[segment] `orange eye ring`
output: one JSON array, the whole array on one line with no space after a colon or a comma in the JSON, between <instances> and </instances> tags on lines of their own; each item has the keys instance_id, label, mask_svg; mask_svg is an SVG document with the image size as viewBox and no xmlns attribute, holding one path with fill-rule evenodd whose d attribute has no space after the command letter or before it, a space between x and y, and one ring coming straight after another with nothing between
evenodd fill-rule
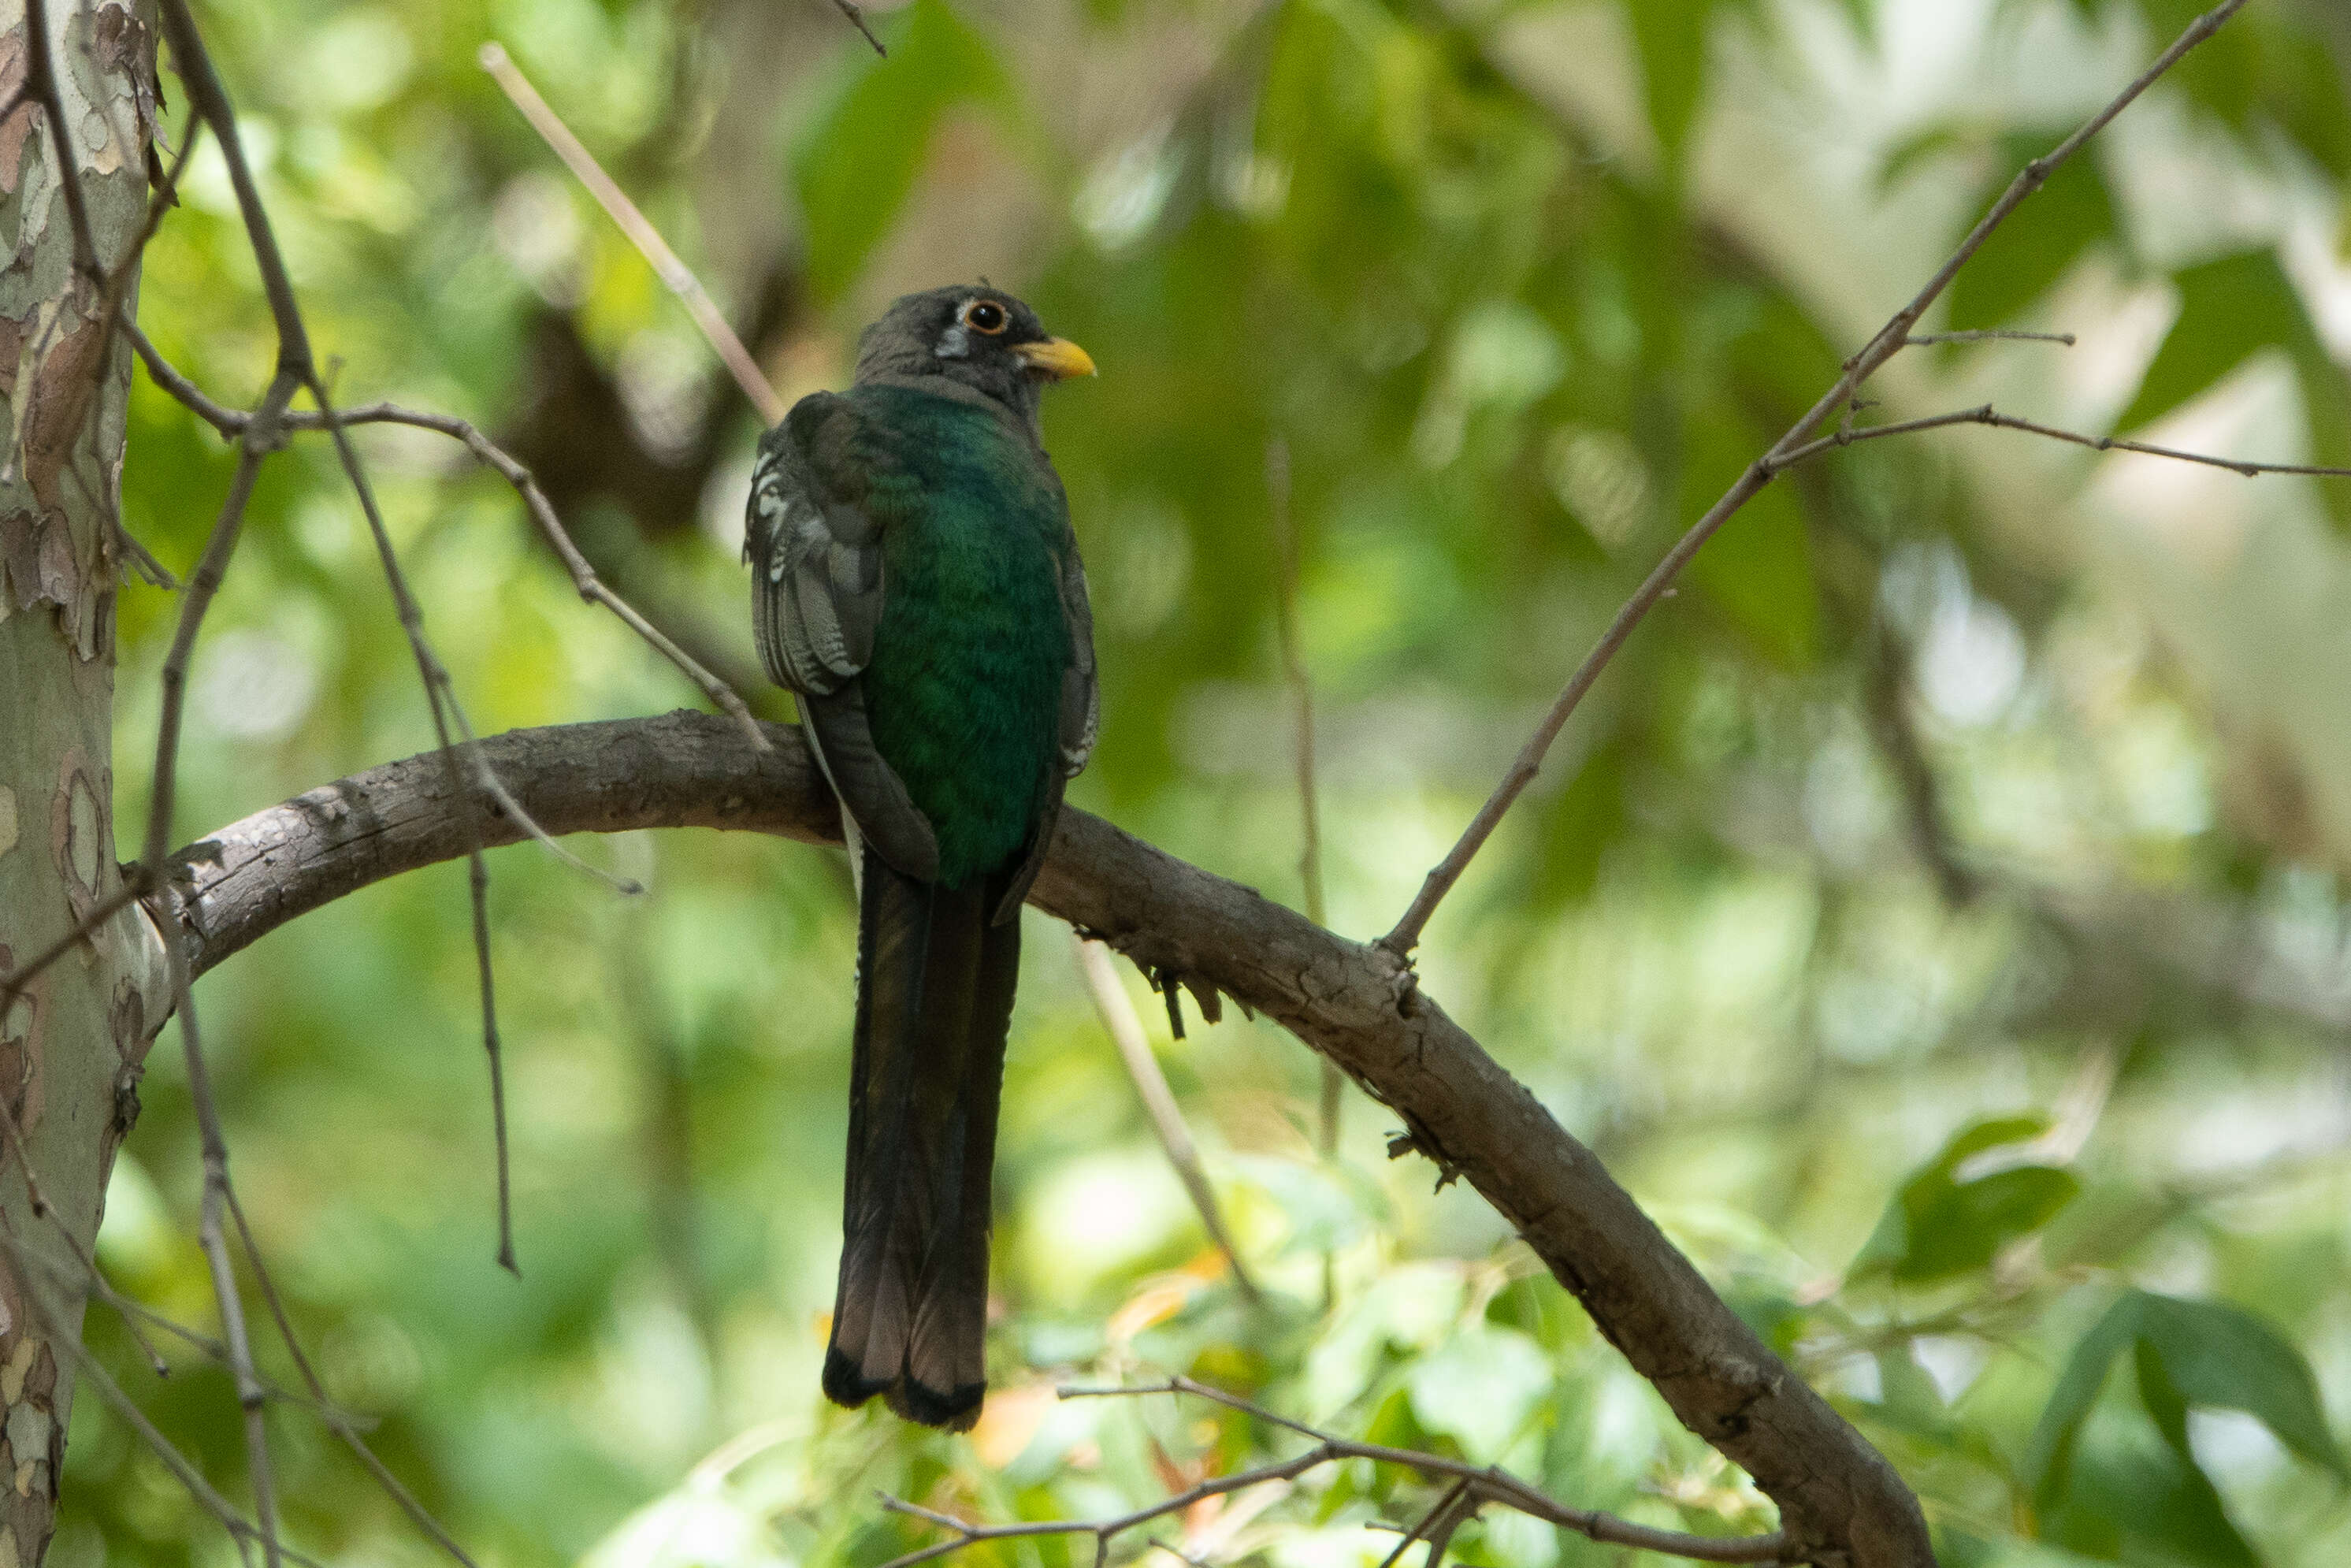
<instances>
[{"instance_id":1,"label":"orange eye ring","mask_svg":"<svg viewBox=\"0 0 2351 1568\"><path fill-rule=\"evenodd\" d=\"M973 330L990 336L1002 334L1009 326L1009 313L1000 302L990 298L980 298L968 302L960 312L962 324Z\"/></svg>"}]
</instances>

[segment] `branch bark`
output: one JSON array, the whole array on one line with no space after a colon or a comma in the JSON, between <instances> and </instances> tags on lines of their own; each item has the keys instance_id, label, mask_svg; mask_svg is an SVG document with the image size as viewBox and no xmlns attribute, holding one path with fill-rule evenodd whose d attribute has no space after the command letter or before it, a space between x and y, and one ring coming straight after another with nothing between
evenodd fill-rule
<instances>
[{"instance_id":1,"label":"branch bark","mask_svg":"<svg viewBox=\"0 0 2351 1568\"><path fill-rule=\"evenodd\" d=\"M1088 813L1066 810L1030 902L1150 967L1201 977L1287 1028L1398 1113L1411 1146L1474 1185L1510 1222L1687 1427L1745 1469L1778 1505L1796 1558L1852 1568L1928 1568L1934 1561L1919 1506L1889 1464L1769 1351L1577 1141L1429 998L1391 952L1335 936L1254 892L1165 853ZM461 855L474 834L486 845L517 841L525 831L471 791L452 786L437 756L426 754L338 780L228 826L175 856L197 972L207 970L283 923L384 877ZM694 826L761 831L816 843L837 841L838 812L797 730L771 727L764 754L726 719L682 711L666 716L517 731L482 741L486 759L535 819L553 833Z\"/></svg>"}]
</instances>

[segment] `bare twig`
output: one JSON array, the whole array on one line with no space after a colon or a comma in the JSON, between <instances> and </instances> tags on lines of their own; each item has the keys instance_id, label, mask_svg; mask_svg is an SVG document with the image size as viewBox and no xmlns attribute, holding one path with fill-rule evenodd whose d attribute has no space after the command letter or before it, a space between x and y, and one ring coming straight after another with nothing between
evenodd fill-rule
<instances>
[{"instance_id":1,"label":"bare twig","mask_svg":"<svg viewBox=\"0 0 2351 1568\"><path fill-rule=\"evenodd\" d=\"M311 367L310 348L290 281L237 133L234 110L184 0L162 0L162 23L194 113L207 122L219 141L277 336L279 368L306 371Z\"/></svg>"},{"instance_id":2,"label":"bare twig","mask_svg":"<svg viewBox=\"0 0 2351 1568\"><path fill-rule=\"evenodd\" d=\"M201 622L225 575L263 458L282 444L281 420L298 387L308 385L336 435L373 521L378 521L340 429L336 428L291 285L241 143L235 114L184 0L162 0L162 21L195 118L211 126L221 146L277 334L277 368L259 409L238 434L241 456L230 490L184 600L163 676L164 697L142 877L145 886L158 886L172 825L179 734L184 706L186 671ZM226 1146L204 1060L186 948L174 907L156 910L162 929L200 1131L205 1176L200 1236L214 1282L244 1421L257 1526L268 1568L277 1568L285 1555L277 1527L274 1473L268 1450L265 1388L255 1369L239 1291L221 1221L231 1198ZM483 928L481 858L475 851L475 928ZM442 731L443 752L454 771L445 727ZM484 979L486 1009L490 1000L486 966Z\"/></svg>"},{"instance_id":3,"label":"bare twig","mask_svg":"<svg viewBox=\"0 0 2351 1568\"><path fill-rule=\"evenodd\" d=\"M1431 1546L1426 1568L1439 1568L1445 1543L1448 1542L1456 1526L1459 1509L1470 1489L1471 1480L1465 1477L1454 1482L1417 1523L1404 1531L1397 1544L1384 1561L1381 1568L1395 1568L1407 1550L1416 1541L1426 1538Z\"/></svg>"},{"instance_id":4,"label":"bare twig","mask_svg":"<svg viewBox=\"0 0 2351 1568\"><path fill-rule=\"evenodd\" d=\"M158 1377L169 1377L172 1369L143 1334L142 1328L150 1328L190 1347L204 1358L225 1368L230 1367L229 1351L225 1343L116 1291L95 1268L75 1264L35 1251L23 1240L0 1231L0 1249L23 1267L36 1269L70 1288L83 1290L115 1312L148 1355L150 1366ZM271 1402L302 1407L326 1419L340 1419L358 1430L370 1429L377 1423L256 1375L265 1395Z\"/></svg>"},{"instance_id":5,"label":"bare twig","mask_svg":"<svg viewBox=\"0 0 2351 1568\"><path fill-rule=\"evenodd\" d=\"M1870 440L1963 424L1977 424L2034 434L2100 452L2121 451L2228 470L2248 478L2276 475L2351 479L2351 467L2260 462L2183 450L2120 437L2089 435L1999 413L1991 404L1983 405L1876 426L1840 430L1798 446L1773 461L1774 474L1832 450Z\"/></svg>"},{"instance_id":6,"label":"bare twig","mask_svg":"<svg viewBox=\"0 0 2351 1568\"><path fill-rule=\"evenodd\" d=\"M767 746L763 733L741 695L603 582L578 547L528 467L486 437L475 425L459 417L378 402L337 412L336 417L345 427L374 423L395 423L433 431L461 442L476 459L501 476L516 492L570 576L581 599L606 608L695 685L715 704L735 719L756 746ZM157 385L226 436L236 437L251 417L244 412L221 404L172 366L133 323L122 328ZM306 432L328 429L326 416L316 413L288 412L282 428Z\"/></svg>"},{"instance_id":7,"label":"bare twig","mask_svg":"<svg viewBox=\"0 0 2351 1568\"><path fill-rule=\"evenodd\" d=\"M1314 1446L1290 1458L1209 1479L1127 1514L1094 1521L1061 1521L977 1525L888 1496L882 1499L886 1509L954 1531L955 1538L893 1559L884 1568L909 1568L982 1542L1048 1535L1092 1534L1098 1563L1104 1559L1113 1538L1153 1520L1181 1512L1202 1500L1296 1478L1326 1463L1350 1458L1406 1469L1452 1482L1435 1508L1409 1531L1387 1561L1392 1565L1416 1538L1431 1542L1429 1568L1436 1568L1455 1528L1482 1503L1495 1502L1600 1542L1706 1562L1744 1563L1775 1563L1793 1549L1786 1533L1720 1538L1654 1529L1599 1511L1567 1508L1507 1471L1428 1453L1341 1438L1214 1387L1178 1375L1159 1383L1124 1386L1065 1386L1056 1391L1061 1399L1176 1395L1200 1397L1313 1439Z\"/></svg>"},{"instance_id":8,"label":"bare twig","mask_svg":"<svg viewBox=\"0 0 2351 1568\"><path fill-rule=\"evenodd\" d=\"M2032 341L2052 343L2068 347L2077 346L2075 334L2007 329L1976 329L1909 335L1903 340L1906 347L1931 346L1938 344L1998 340Z\"/></svg>"},{"instance_id":9,"label":"bare twig","mask_svg":"<svg viewBox=\"0 0 2351 1568\"><path fill-rule=\"evenodd\" d=\"M1261 1300L1260 1291L1246 1269L1223 1222L1220 1210L1170 1085L1153 1053L1132 1000L1120 983L1108 947L1071 932L1079 969L1096 1009L1138 1092L1161 1145L1198 1214L1211 1239L1224 1256L1240 1293L1253 1304Z\"/></svg>"},{"instance_id":10,"label":"bare twig","mask_svg":"<svg viewBox=\"0 0 2351 1568\"><path fill-rule=\"evenodd\" d=\"M1410 956L1435 910L1535 776L1561 729L1637 624L1671 588L1683 567L1726 522L1758 494L1876 371L1907 345L1917 324L1997 228L2064 163L2184 57L2241 9L2247 0L2225 0L2198 18L2140 76L2050 152L2028 163L1927 284L1844 367L1838 381L1692 526L1625 603L1564 687L1506 773L1443 861L1430 871L1408 909L1379 944L1400 961Z\"/></svg>"},{"instance_id":11,"label":"bare twig","mask_svg":"<svg viewBox=\"0 0 2351 1568\"><path fill-rule=\"evenodd\" d=\"M229 1533L242 1551L250 1541L270 1542L274 1533L246 1519L210 1484L193 1464L152 1423L101 1364L64 1328L48 1304L41 1300L37 1291L27 1291L34 1310L43 1322L50 1344L63 1351L83 1377L176 1478L189 1495ZM323 1568L317 1559L281 1545L275 1548L279 1555L301 1568Z\"/></svg>"},{"instance_id":12,"label":"bare twig","mask_svg":"<svg viewBox=\"0 0 2351 1568\"><path fill-rule=\"evenodd\" d=\"M1324 897L1315 753L1315 729L1312 686L1304 661L1299 626L1300 546L1291 515L1292 486L1287 441L1276 437L1267 442L1266 475L1276 559L1277 624L1281 660L1292 699L1296 780L1300 800L1301 841L1300 868L1307 916L1317 925L1328 926ZM1326 1058L1321 1064L1316 1146L1326 1159L1336 1155L1344 1075Z\"/></svg>"},{"instance_id":13,"label":"bare twig","mask_svg":"<svg viewBox=\"0 0 2351 1568\"><path fill-rule=\"evenodd\" d=\"M0 976L0 1018L34 978L98 931L122 910L144 895L146 884L142 867L126 867L120 885L96 904L68 931L37 954Z\"/></svg>"},{"instance_id":14,"label":"bare twig","mask_svg":"<svg viewBox=\"0 0 2351 1568\"><path fill-rule=\"evenodd\" d=\"M581 869L591 869L564 850L517 804L484 759L455 694L453 683L423 634L422 612L411 591L363 469L346 430L334 416L325 383L313 373L308 382L311 395L328 426L347 476L358 497L423 687L451 787L460 788L460 760L450 726L455 723L477 783L534 838ZM495 1148L498 1263L519 1277L512 1225L510 1166L501 1043L496 1017L486 902L488 875L486 858L477 833L467 850L470 913L484 1023L484 1047L489 1068Z\"/></svg>"},{"instance_id":15,"label":"bare twig","mask_svg":"<svg viewBox=\"0 0 2351 1568\"><path fill-rule=\"evenodd\" d=\"M172 640L161 673L162 697L145 843L140 864L142 879L149 887L160 885L163 858L170 845L176 791L176 758L184 709L187 673L200 625L220 587L240 536L244 517L264 458L276 441L279 417L298 383L298 373L279 371L243 434L237 466L204 552L185 585Z\"/></svg>"},{"instance_id":16,"label":"bare twig","mask_svg":"<svg viewBox=\"0 0 2351 1568\"><path fill-rule=\"evenodd\" d=\"M26 89L40 104L50 137L51 153L65 204L74 246L76 268L95 284L103 284L85 196L75 171L75 141L69 132L56 73L47 0L26 0Z\"/></svg>"},{"instance_id":17,"label":"bare twig","mask_svg":"<svg viewBox=\"0 0 2351 1568\"><path fill-rule=\"evenodd\" d=\"M0 1136L5 1136L5 1151L18 1166L31 1213L37 1218L47 1218L67 1245L92 1292L116 1309L122 1317L125 1326L158 1376L168 1375L169 1367L128 1308L129 1304L103 1276L90 1252L72 1228L55 1212L40 1186L17 1119L4 1097L0 1097ZM0 1003L0 1012L5 1012L5 1003Z\"/></svg>"},{"instance_id":18,"label":"bare twig","mask_svg":"<svg viewBox=\"0 0 2351 1568\"><path fill-rule=\"evenodd\" d=\"M878 56L886 57L887 50L867 24L861 7L852 0L832 0L835 6L866 40Z\"/></svg>"},{"instance_id":19,"label":"bare twig","mask_svg":"<svg viewBox=\"0 0 2351 1568\"><path fill-rule=\"evenodd\" d=\"M374 1453L360 1436L357 1423L333 1403L300 1344L233 1187L225 1188L225 1200L243 1249L284 1344L309 1390L319 1416L345 1444L413 1523L464 1568L476 1566L449 1533Z\"/></svg>"},{"instance_id":20,"label":"bare twig","mask_svg":"<svg viewBox=\"0 0 2351 1568\"><path fill-rule=\"evenodd\" d=\"M662 281L683 303L767 425L779 423L789 410L698 281L639 210L528 80L500 45L492 41L482 46L478 60L559 158L600 204L653 267ZM863 26L852 5L844 6L852 19Z\"/></svg>"},{"instance_id":21,"label":"bare twig","mask_svg":"<svg viewBox=\"0 0 2351 1568\"><path fill-rule=\"evenodd\" d=\"M229 1185L228 1155L203 1051L185 947L175 935L167 943L192 1101L199 1124L204 1177L199 1239L210 1270L245 1427L251 1489L266 1563L276 1568L283 1554L277 1530L274 1474L266 1435L266 1396L253 1361L241 1296L222 1224Z\"/></svg>"}]
</instances>

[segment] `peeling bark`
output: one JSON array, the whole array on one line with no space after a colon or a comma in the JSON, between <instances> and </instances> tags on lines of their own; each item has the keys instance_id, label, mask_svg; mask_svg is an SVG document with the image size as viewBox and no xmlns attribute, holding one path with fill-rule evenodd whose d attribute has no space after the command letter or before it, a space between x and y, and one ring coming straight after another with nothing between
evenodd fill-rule
<instances>
[{"instance_id":1,"label":"peeling bark","mask_svg":"<svg viewBox=\"0 0 2351 1568\"><path fill-rule=\"evenodd\" d=\"M121 256L142 225L155 84L152 23L122 0L50 5L70 148L54 147L39 106L28 99L0 119L0 231L13 252L0 277L0 397L10 441L0 479L0 972L50 946L117 890L110 772L116 519L131 366L128 346L103 344L96 287L76 272L58 160L61 150L78 172L101 257ZM78 1269L61 1226L87 1250L95 1238L109 1169L125 1127L123 1087L143 1060L154 977L151 936L141 915L126 911L37 977L0 1018L0 1098L16 1119L51 1215L35 1216L18 1171L0 1176L0 1568L39 1561L51 1535L72 1385L50 1334L79 1333ZM28 47L22 0L0 0L0 102L25 79Z\"/></svg>"}]
</instances>

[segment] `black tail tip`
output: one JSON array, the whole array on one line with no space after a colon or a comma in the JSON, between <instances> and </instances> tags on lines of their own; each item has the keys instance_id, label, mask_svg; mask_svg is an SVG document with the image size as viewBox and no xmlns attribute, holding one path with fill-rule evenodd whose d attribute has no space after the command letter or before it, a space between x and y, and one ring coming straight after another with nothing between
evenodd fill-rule
<instances>
[{"instance_id":1,"label":"black tail tip","mask_svg":"<svg viewBox=\"0 0 2351 1568\"><path fill-rule=\"evenodd\" d=\"M863 1376L853 1363L837 1349L829 1349L820 1384L827 1399L846 1408L859 1407L878 1395L883 1396L889 1407L901 1417L925 1426L955 1432L967 1431L976 1425L984 1404L986 1383L967 1384L946 1394L908 1379L884 1384Z\"/></svg>"},{"instance_id":2,"label":"black tail tip","mask_svg":"<svg viewBox=\"0 0 2351 1568\"><path fill-rule=\"evenodd\" d=\"M899 1384L886 1393L890 1407L903 1417L924 1425L956 1432L968 1431L977 1424L987 1391L985 1382L962 1385L946 1394L911 1380Z\"/></svg>"},{"instance_id":3,"label":"black tail tip","mask_svg":"<svg viewBox=\"0 0 2351 1568\"><path fill-rule=\"evenodd\" d=\"M821 1388L827 1398L844 1408L856 1408L891 1386L886 1383L874 1381L862 1376L855 1364L836 1347L829 1347L821 1377Z\"/></svg>"}]
</instances>

